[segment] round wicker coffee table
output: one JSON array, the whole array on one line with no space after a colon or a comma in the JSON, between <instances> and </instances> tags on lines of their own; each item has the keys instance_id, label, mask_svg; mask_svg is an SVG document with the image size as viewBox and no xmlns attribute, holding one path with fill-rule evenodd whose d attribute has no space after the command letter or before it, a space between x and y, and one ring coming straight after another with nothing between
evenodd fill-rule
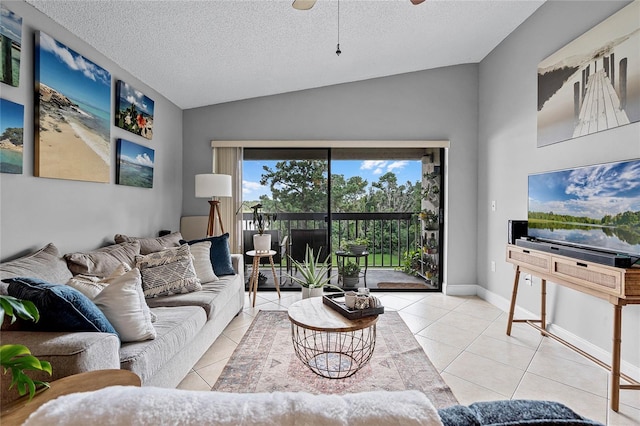
<instances>
[{"instance_id":1,"label":"round wicker coffee table","mask_svg":"<svg viewBox=\"0 0 640 426\"><path fill-rule=\"evenodd\" d=\"M369 361L375 348L377 315L351 320L325 305L321 297L312 297L292 304L287 311L291 324L293 346L298 358L315 373L321 376L334 379L346 378L354 374Z\"/></svg>"}]
</instances>

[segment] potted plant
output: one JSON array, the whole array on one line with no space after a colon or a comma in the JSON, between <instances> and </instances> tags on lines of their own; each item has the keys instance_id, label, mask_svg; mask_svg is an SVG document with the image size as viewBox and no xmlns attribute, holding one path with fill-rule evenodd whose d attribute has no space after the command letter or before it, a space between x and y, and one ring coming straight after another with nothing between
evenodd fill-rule
<instances>
[{"instance_id":1,"label":"potted plant","mask_svg":"<svg viewBox=\"0 0 640 426\"><path fill-rule=\"evenodd\" d=\"M25 374L25 370L44 371L51 375L52 369L49 362L39 360L31 354L28 348L22 345L14 344L9 344L5 345L0 345L0 363L3 375L10 371L12 378L9 389L16 385L20 396L24 396L29 391L29 401L35 394L37 386L49 387L49 383L38 380L34 380ZM39 312L35 305L30 301L17 299L11 296L5 295L0 295L0 325L4 322L5 314L11 317L11 323L14 323L18 317L27 320L31 320L35 322L39 321Z\"/></svg>"},{"instance_id":2,"label":"potted plant","mask_svg":"<svg viewBox=\"0 0 640 426\"><path fill-rule=\"evenodd\" d=\"M360 255L364 253L367 249L369 244L369 240L365 238L356 238L352 240L348 240L343 243L343 247L347 250L356 255Z\"/></svg>"},{"instance_id":3,"label":"potted plant","mask_svg":"<svg viewBox=\"0 0 640 426\"><path fill-rule=\"evenodd\" d=\"M253 224L258 233L253 236L254 250L264 253L268 252L271 248L271 234L265 234L265 230L270 226L271 222L276 220L278 214L263 213L261 210L263 206L259 203L251 207L253 211Z\"/></svg>"},{"instance_id":4,"label":"potted plant","mask_svg":"<svg viewBox=\"0 0 640 426\"><path fill-rule=\"evenodd\" d=\"M420 219L424 222L424 226L426 230L437 230L439 227L439 216L437 212L433 210L426 209L419 213Z\"/></svg>"},{"instance_id":5,"label":"potted plant","mask_svg":"<svg viewBox=\"0 0 640 426\"><path fill-rule=\"evenodd\" d=\"M302 298L317 297L322 295L324 287L331 287L336 289L342 291L339 287L329 284L330 280L336 277L328 275L329 267L327 263L329 257L322 263L319 258L319 253L314 257L313 249L307 244L306 249L304 262L299 262L290 257L292 263L293 269L299 273L300 277L295 273L287 274L292 281L301 285L302 289Z\"/></svg>"},{"instance_id":6,"label":"potted plant","mask_svg":"<svg viewBox=\"0 0 640 426\"><path fill-rule=\"evenodd\" d=\"M342 279L343 285L346 287L352 287L357 285L359 281L359 275L362 268L355 262L350 260L345 263L340 272Z\"/></svg>"}]
</instances>

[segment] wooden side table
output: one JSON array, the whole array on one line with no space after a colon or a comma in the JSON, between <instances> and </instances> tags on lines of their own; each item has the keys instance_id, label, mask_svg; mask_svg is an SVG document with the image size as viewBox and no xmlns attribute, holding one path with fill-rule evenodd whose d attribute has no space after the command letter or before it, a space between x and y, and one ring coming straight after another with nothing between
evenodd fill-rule
<instances>
[{"instance_id":1,"label":"wooden side table","mask_svg":"<svg viewBox=\"0 0 640 426\"><path fill-rule=\"evenodd\" d=\"M135 374L127 370L110 369L85 372L62 378L54 381L50 383L50 388L37 391L36 395L30 400L25 396L2 407L0 423L4 426L20 425L25 422L29 415L35 411L45 403L60 396L78 392L84 392L98 390L110 386L120 385L127 386L141 386L141 379Z\"/></svg>"},{"instance_id":2,"label":"wooden side table","mask_svg":"<svg viewBox=\"0 0 640 426\"><path fill-rule=\"evenodd\" d=\"M279 298L281 297L278 279L276 273L273 258L277 251L270 250L267 252L258 252L255 250L246 251L246 255L253 257L252 268L249 285L249 297L253 292L253 299L252 306L255 307L255 305L257 294L260 259L264 257L268 257L273 275L275 285Z\"/></svg>"}]
</instances>

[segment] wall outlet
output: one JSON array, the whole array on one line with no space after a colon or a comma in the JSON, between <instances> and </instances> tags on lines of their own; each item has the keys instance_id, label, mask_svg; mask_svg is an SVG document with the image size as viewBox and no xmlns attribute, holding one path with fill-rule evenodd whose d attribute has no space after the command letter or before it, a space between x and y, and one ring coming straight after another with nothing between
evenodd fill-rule
<instances>
[{"instance_id":1,"label":"wall outlet","mask_svg":"<svg viewBox=\"0 0 640 426\"><path fill-rule=\"evenodd\" d=\"M495 272L496 270L496 265L495 261L492 260L490 264L491 272Z\"/></svg>"},{"instance_id":2,"label":"wall outlet","mask_svg":"<svg viewBox=\"0 0 640 426\"><path fill-rule=\"evenodd\" d=\"M497 208L497 204L495 200L492 200L491 203L491 210L495 212Z\"/></svg>"},{"instance_id":3,"label":"wall outlet","mask_svg":"<svg viewBox=\"0 0 640 426\"><path fill-rule=\"evenodd\" d=\"M530 286L532 285L532 278L531 274L525 274L524 277L525 282Z\"/></svg>"}]
</instances>

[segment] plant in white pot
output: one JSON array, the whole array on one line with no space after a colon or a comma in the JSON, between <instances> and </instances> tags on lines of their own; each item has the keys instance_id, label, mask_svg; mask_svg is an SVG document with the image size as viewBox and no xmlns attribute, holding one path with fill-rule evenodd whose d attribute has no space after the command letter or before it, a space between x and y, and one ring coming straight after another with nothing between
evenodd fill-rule
<instances>
[{"instance_id":1,"label":"plant in white pot","mask_svg":"<svg viewBox=\"0 0 640 426\"><path fill-rule=\"evenodd\" d=\"M288 275L292 281L301 285L302 289L302 298L317 297L322 296L324 287L330 287L342 291L339 287L330 284L331 279L335 278L335 275L329 275L328 256L323 263L319 260L320 252L315 256L312 248L307 244L306 249L304 262L299 262L290 258L293 268L297 273L293 272Z\"/></svg>"},{"instance_id":2,"label":"plant in white pot","mask_svg":"<svg viewBox=\"0 0 640 426\"><path fill-rule=\"evenodd\" d=\"M265 230L270 226L271 222L275 221L277 217L277 214L263 213L261 210L263 206L259 203L251 207L253 211L253 224L258 233L253 235L254 249L256 252L265 253L271 249L271 234L265 234Z\"/></svg>"}]
</instances>

